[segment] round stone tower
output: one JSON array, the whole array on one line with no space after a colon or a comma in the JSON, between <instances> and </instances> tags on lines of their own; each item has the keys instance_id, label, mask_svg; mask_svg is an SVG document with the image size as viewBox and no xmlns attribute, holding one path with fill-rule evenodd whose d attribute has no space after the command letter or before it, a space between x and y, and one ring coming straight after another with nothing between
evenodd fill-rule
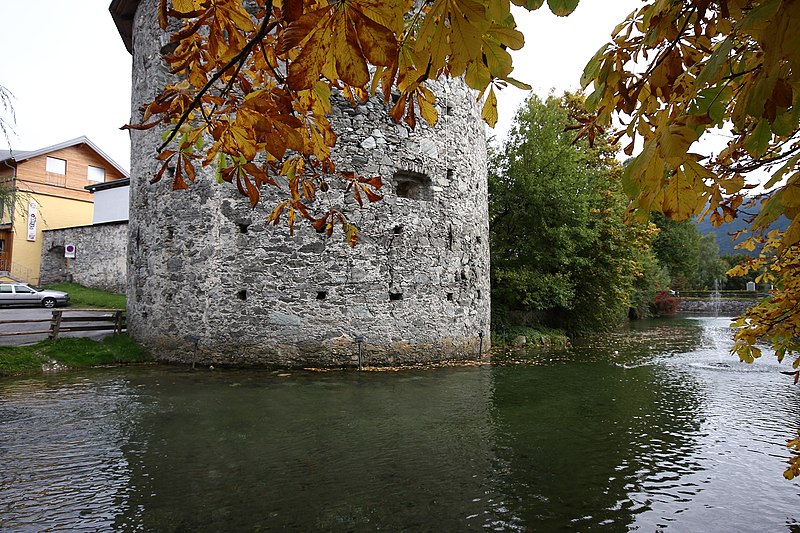
<instances>
[{"instance_id":1,"label":"round stone tower","mask_svg":"<svg viewBox=\"0 0 800 533\"><path fill-rule=\"evenodd\" d=\"M213 175L202 176L188 190L172 192L168 179L151 186L149 181L156 171L155 149L161 142L161 130L132 131L128 283L128 332L163 360L234 365L335 366L358 364L359 352L365 364L397 364L474 357L489 348L489 258L485 135L473 92L458 80L435 84L440 121L434 129L421 122L414 131L392 122L382 101L374 99L354 108L342 99L335 102L332 120L339 139L333 155L338 169L383 178L383 200L362 209L353 203L343 205L362 232L359 244L351 250L338 233L328 240L300 222L292 238L285 226L265 226L270 207L252 209L232 186L216 184ZM114 0L111 11L133 55L132 121L140 120L139 107L158 93L169 78L159 52L169 39L159 28L156 17L157 0Z\"/></svg>"}]
</instances>

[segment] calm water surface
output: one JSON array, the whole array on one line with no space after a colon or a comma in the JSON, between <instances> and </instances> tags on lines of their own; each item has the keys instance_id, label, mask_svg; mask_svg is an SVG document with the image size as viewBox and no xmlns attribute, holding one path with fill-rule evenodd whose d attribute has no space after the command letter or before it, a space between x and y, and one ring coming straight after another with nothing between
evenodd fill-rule
<instances>
[{"instance_id":1,"label":"calm water surface","mask_svg":"<svg viewBox=\"0 0 800 533\"><path fill-rule=\"evenodd\" d=\"M145 367L83 371L26 379L0 379L0 531L263 531L281 529L304 531L672 531L677 532L800 531L800 484L781 477L788 454L784 442L800 425L800 392L769 358L747 367L726 354L731 342L726 318L695 318L636 324L633 329L585 340L567 352L515 354L492 366L386 372L275 373Z\"/></svg>"}]
</instances>

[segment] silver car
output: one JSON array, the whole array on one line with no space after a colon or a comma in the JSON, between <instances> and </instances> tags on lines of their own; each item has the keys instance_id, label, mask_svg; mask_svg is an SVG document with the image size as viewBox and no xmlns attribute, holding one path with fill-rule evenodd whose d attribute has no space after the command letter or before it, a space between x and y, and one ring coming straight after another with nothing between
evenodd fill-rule
<instances>
[{"instance_id":1,"label":"silver car","mask_svg":"<svg viewBox=\"0 0 800 533\"><path fill-rule=\"evenodd\" d=\"M40 305L47 308L52 308L58 305L65 305L69 303L69 296L66 292L51 290L40 290L25 284L15 283L0 283L0 305Z\"/></svg>"}]
</instances>

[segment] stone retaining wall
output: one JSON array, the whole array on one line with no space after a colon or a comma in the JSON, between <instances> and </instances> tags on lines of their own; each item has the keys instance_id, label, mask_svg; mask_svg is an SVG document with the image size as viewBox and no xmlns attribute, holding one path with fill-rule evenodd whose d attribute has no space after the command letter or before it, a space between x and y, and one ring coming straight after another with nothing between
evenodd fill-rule
<instances>
[{"instance_id":1,"label":"stone retaining wall","mask_svg":"<svg viewBox=\"0 0 800 533\"><path fill-rule=\"evenodd\" d=\"M735 316L744 312L747 308L756 304L759 301L755 299L681 299L678 308L678 313L697 314L715 314L729 316Z\"/></svg>"},{"instance_id":2,"label":"stone retaining wall","mask_svg":"<svg viewBox=\"0 0 800 533\"><path fill-rule=\"evenodd\" d=\"M60 229L44 230L41 263L40 285L70 280L85 286L120 293L125 293L127 276L126 267L127 262L128 226L127 220L101 224ZM67 261L64 255L66 243L76 246L76 257L69 260L69 269L67 273Z\"/></svg>"}]
</instances>

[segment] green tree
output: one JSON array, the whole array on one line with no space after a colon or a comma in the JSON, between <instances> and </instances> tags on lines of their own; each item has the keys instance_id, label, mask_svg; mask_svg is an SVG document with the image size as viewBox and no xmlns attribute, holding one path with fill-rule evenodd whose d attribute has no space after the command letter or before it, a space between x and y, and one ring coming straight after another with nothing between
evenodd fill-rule
<instances>
[{"instance_id":1,"label":"green tree","mask_svg":"<svg viewBox=\"0 0 800 533\"><path fill-rule=\"evenodd\" d=\"M670 286L670 276L668 270L660 263L651 245L637 248L635 258L637 270L634 282L631 305L629 316L632 319L648 318L654 314L654 303L658 292L668 290ZM657 228L652 224L652 233L657 233Z\"/></svg>"},{"instance_id":2,"label":"green tree","mask_svg":"<svg viewBox=\"0 0 800 533\"><path fill-rule=\"evenodd\" d=\"M564 130L570 122L570 114L582 113L582 100L576 96L550 97L545 103L532 94L518 111L508 139L492 156L489 182L493 301L496 319L520 322L534 322L575 331L604 328L617 324L627 314L637 266L632 258L644 232L623 224L625 202L618 186L619 167L611 146L600 141L591 148L584 142L572 144L572 135Z\"/></svg>"},{"instance_id":3,"label":"green tree","mask_svg":"<svg viewBox=\"0 0 800 533\"><path fill-rule=\"evenodd\" d=\"M685 290L690 288L693 281L697 274L699 262L699 246L700 236L692 220L677 222L670 220L660 213L653 213L652 218L659 231L653 241L653 248L659 261L667 270L670 276L670 287L676 290Z\"/></svg>"},{"instance_id":4,"label":"green tree","mask_svg":"<svg viewBox=\"0 0 800 533\"><path fill-rule=\"evenodd\" d=\"M719 246L716 240L716 235L712 233L701 236L699 243L698 265L697 272L692 284L694 289L706 290L727 288L727 278L726 274L730 267L726 263L719 254Z\"/></svg>"},{"instance_id":5,"label":"green tree","mask_svg":"<svg viewBox=\"0 0 800 533\"><path fill-rule=\"evenodd\" d=\"M752 258L748 255L741 252L736 254L724 255L720 258L726 264L726 282L725 287L729 290L745 290L748 282L754 282L759 273L750 271L741 275L732 275L728 272L735 268L733 267L745 268L745 266Z\"/></svg>"}]
</instances>

